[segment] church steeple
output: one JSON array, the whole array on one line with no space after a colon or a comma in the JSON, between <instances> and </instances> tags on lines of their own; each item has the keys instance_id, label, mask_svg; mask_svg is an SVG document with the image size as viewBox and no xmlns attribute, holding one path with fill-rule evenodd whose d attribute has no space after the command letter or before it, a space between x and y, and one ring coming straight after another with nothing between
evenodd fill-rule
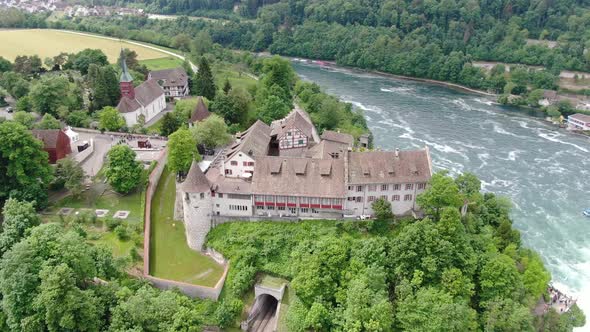
<instances>
[{"instance_id":1,"label":"church steeple","mask_svg":"<svg viewBox=\"0 0 590 332\"><path fill-rule=\"evenodd\" d=\"M120 89L122 97L127 97L131 99L135 99L135 93L133 83L133 79L131 75L128 70L125 57L124 51L122 48L121 51L119 60L119 64L122 70L120 78Z\"/></svg>"}]
</instances>

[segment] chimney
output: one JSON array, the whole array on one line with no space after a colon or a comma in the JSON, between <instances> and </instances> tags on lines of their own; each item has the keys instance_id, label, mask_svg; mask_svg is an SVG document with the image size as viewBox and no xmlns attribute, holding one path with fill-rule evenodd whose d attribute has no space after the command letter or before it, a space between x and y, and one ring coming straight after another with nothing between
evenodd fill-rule
<instances>
[{"instance_id":1,"label":"chimney","mask_svg":"<svg viewBox=\"0 0 590 332\"><path fill-rule=\"evenodd\" d=\"M400 152L399 148L396 148L395 151L395 157L398 158L399 156L399 150Z\"/></svg>"}]
</instances>

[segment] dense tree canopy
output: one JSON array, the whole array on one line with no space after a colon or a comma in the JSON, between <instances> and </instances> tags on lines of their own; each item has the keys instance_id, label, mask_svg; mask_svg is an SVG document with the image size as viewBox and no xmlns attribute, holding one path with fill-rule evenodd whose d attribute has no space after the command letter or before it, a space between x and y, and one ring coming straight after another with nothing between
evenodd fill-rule
<instances>
[{"instance_id":1,"label":"dense tree canopy","mask_svg":"<svg viewBox=\"0 0 590 332\"><path fill-rule=\"evenodd\" d=\"M169 136L168 147L168 156L167 165L170 170L174 172L188 172L193 161L200 161L201 158L197 150L197 142L195 138L187 128L182 127Z\"/></svg>"},{"instance_id":2,"label":"dense tree canopy","mask_svg":"<svg viewBox=\"0 0 590 332\"><path fill-rule=\"evenodd\" d=\"M212 114L206 119L197 123L191 130L196 142L210 148L216 148L227 144L231 141L232 137L228 132L228 128L222 117L215 114Z\"/></svg>"},{"instance_id":3,"label":"dense tree canopy","mask_svg":"<svg viewBox=\"0 0 590 332\"><path fill-rule=\"evenodd\" d=\"M115 191L122 193L127 193L136 188L141 181L141 177L143 170L141 163L136 160L136 153L127 145L123 145L119 144L112 147L107 154L107 159L105 173L106 178Z\"/></svg>"},{"instance_id":4,"label":"dense tree canopy","mask_svg":"<svg viewBox=\"0 0 590 332\"><path fill-rule=\"evenodd\" d=\"M48 159L48 154L43 149L43 143L32 136L32 134L22 125L12 121L7 121L0 124L0 140L2 143L0 146L0 203L11 197L28 201L36 201L38 208L44 207L47 200L47 189L52 178L52 171Z\"/></svg>"},{"instance_id":5,"label":"dense tree canopy","mask_svg":"<svg viewBox=\"0 0 590 332\"><path fill-rule=\"evenodd\" d=\"M126 124L125 120L116 108L109 106L105 106L99 113L99 128L103 130L112 131L117 131L122 128Z\"/></svg>"}]
</instances>

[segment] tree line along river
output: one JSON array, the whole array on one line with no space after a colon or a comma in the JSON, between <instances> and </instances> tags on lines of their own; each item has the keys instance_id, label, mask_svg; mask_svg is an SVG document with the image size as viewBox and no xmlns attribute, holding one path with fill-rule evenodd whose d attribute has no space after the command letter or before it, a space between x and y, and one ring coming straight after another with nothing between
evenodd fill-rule
<instances>
[{"instance_id":1,"label":"tree line along river","mask_svg":"<svg viewBox=\"0 0 590 332\"><path fill-rule=\"evenodd\" d=\"M375 138L375 147L390 150L429 147L435 170L447 170L454 175L463 172L474 172L482 181L484 190L510 197L513 203L512 217L516 228L521 231L523 243L540 253L552 274L554 285L576 297L585 314L590 315L590 240L590 219L582 216L582 210L590 206L590 139L554 127L540 119L519 110L504 107L485 97L460 92L439 86L391 78L334 67L322 67L294 62L295 71L304 79L315 82L327 92L362 109Z\"/></svg>"}]
</instances>

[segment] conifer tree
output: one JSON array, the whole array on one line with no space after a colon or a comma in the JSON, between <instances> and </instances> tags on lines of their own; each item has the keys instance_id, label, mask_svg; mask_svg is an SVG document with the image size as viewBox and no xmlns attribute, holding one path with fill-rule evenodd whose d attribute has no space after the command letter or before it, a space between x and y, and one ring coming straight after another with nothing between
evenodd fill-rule
<instances>
[{"instance_id":1,"label":"conifer tree","mask_svg":"<svg viewBox=\"0 0 590 332\"><path fill-rule=\"evenodd\" d=\"M227 95L230 91L232 88L231 84L227 78L226 79L224 83L224 85L222 89L224 93L225 94Z\"/></svg>"},{"instance_id":2,"label":"conifer tree","mask_svg":"<svg viewBox=\"0 0 590 332\"><path fill-rule=\"evenodd\" d=\"M202 96L210 100L214 99L216 92L216 88L213 75L209 66L209 64L206 58L202 56L199 66L198 71L195 78L193 82L193 90L196 95Z\"/></svg>"}]
</instances>

